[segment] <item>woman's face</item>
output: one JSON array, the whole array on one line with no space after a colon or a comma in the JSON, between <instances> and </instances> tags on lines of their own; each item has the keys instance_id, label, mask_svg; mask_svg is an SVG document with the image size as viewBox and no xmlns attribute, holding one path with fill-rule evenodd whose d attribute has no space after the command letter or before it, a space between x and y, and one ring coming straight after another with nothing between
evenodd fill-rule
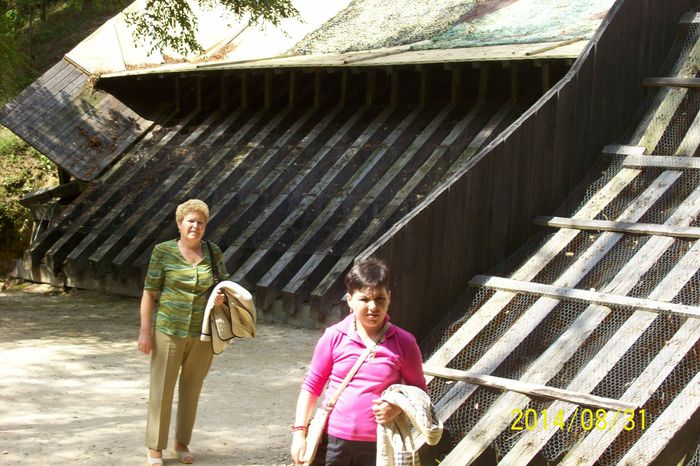
<instances>
[{"instance_id":1,"label":"woman's face","mask_svg":"<svg viewBox=\"0 0 700 466\"><path fill-rule=\"evenodd\" d=\"M186 214L180 223L177 223L178 229L180 233L180 237L182 240L195 241L199 241L203 237L206 226L205 216L200 211L193 211Z\"/></svg>"},{"instance_id":2,"label":"woman's face","mask_svg":"<svg viewBox=\"0 0 700 466\"><path fill-rule=\"evenodd\" d=\"M367 330L375 330L382 327L389 307L391 294L385 287L370 287L362 290L355 290L352 294L348 293L347 298L347 302L357 321Z\"/></svg>"}]
</instances>

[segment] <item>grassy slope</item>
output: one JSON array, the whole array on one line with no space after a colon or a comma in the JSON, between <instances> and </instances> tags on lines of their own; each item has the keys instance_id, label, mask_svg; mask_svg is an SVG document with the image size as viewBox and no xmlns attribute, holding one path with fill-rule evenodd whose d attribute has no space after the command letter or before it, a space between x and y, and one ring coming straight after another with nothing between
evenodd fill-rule
<instances>
[{"instance_id":1,"label":"grassy slope","mask_svg":"<svg viewBox=\"0 0 700 466\"><path fill-rule=\"evenodd\" d=\"M42 187L58 184L54 164L1 125L0 127L0 221L0 277L8 272L13 260L19 258L23 250L28 246L31 230L31 222L28 209L21 206L17 201L26 193ZM16 86L11 87L19 92L22 87L30 83L59 60L69 51L108 19L125 7L129 2L119 0L106 2L100 7L89 1L80 11L68 6L68 2L56 2L48 13L46 22L37 24L34 36L34 42L31 48L33 56L24 74L12 78L16 80ZM27 37L22 37L20 41L22 51L28 55L30 49Z\"/></svg>"}]
</instances>

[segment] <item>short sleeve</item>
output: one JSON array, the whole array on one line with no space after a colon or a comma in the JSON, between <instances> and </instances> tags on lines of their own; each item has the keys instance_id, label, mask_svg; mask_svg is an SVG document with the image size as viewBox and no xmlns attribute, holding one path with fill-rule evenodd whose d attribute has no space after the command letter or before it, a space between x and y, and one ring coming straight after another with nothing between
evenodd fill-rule
<instances>
[{"instance_id":1,"label":"short sleeve","mask_svg":"<svg viewBox=\"0 0 700 466\"><path fill-rule=\"evenodd\" d=\"M164 257L160 245L156 245L151 255L144 285L144 289L148 291L160 291L162 288L164 276L164 265L163 261Z\"/></svg>"},{"instance_id":2,"label":"short sleeve","mask_svg":"<svg viewBox=\"0 0 700 466\"><path fill-rule=\"evenodd\" d=\"M212 249L214 254L214 258L212 258L212 261L216 261L216 265L222 280L228 279L229 277L224 260L223 259L223 254L219 246L213 243L209 243L212 245Z\"/></svg>"},{"instance_id":3,"label":"short sleeve","mask_svg":"<svg viewBox=\"0 0 700 466\"><path fill-rule=\"evenodd\" d=\"M413 335L406 332L403 347L403 359L401 369L401 374L404 384L415 386L427 392L427 386L423 370L423 363L420 349Z\"/></svg>"},{"instance_id":4,"label":"short sleeve","mask_svg":"<svg viewBox=\"0 0 700 466\"><path fill-rule=\"evenodd\" d=\"M311 362L302 386L303 389L315 395L320 396L327 381L330 376L333 366L333 358L332 353L333 349L332 333L330 329L327 329L317 342Z\"/></svg>"}]
</instances>

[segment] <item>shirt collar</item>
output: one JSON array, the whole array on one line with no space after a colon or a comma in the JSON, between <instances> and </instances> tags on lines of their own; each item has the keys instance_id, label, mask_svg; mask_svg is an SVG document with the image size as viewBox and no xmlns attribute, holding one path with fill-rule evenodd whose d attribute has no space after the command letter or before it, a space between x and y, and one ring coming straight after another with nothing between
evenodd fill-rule
<instances>
[{"instance_id":1,"label":"shirt collar","mask_svg":"<svg viewBox=\"0 0 700 466\"><path fill-rule=\"evenodd\" d=\"M361 337L357 333L355 329L355 316L351 311L342 321L337 324L337 329L342 333L348 336L352 340L358 342L362 342ZM383 338L391 337L395 331L394 325L391 325L387 330ZM385 318L385 323L391 320L388 313Z\"/></svg>"}]
</instances>

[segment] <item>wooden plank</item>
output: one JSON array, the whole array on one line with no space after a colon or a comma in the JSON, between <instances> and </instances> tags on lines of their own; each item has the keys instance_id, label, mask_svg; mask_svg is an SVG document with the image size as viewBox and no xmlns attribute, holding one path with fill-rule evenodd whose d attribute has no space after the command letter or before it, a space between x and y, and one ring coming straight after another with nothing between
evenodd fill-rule
<instances>
[{"instance_id":1,"label":"wooden plank","mask_svg":"<svg viewBox=\"0 0 700 466\"><path fill-rule=\"evenodd\" d=\"M448 147L452 146L460 135L467 129L469 124L481 109L480 105L476 105L456 124L441 144L437 146L431 155L409 180L403 184L401 188L376 217L378 219L387 219L402 206L405 200L409 195L424 179L436 163L444 157ZM380 230L385 225L382 221L374 220L367 227L363 228L361 233L348 248L345 253L336 263L312 292L312 299L324 300L325 296L348 267L355 257ZM453 163L451 169L464 164L472 156L471 152L463 151L461 156ZM491 120L482 131L492 132L493 125ZM502 118L506 112L499 111L492 119L498 116ZM503 107L510 109L513 105L508 101ZM484 140L477 136L470 145L474 144L475 139L480 139L482 145Z\"/></svg>"},{"instance_id":2,"label":"wooden plank","mask_svg":"<svg viewBox=\"0 0 700 466\"><path fill-rule=\"evenodd\" d=\"M700 307L651 300L595 291L556 286L526 281L520 281L499 277L483 275L477 275L468 283L472 286L481 286L492 289L545 296L562 300L569 300L609 306L617 306L630 307L657 313L668 313L687 317L700 318Z\"/></svg>"},{"instance_id":3,"label":"wooden plank","mask_svg":"<svg viewBox=\"0 0 700 466\"><path fill-rule=\"evenodd\" d=\"M698 12L688 12L682 16L679 22L681 24L683 24L700 23L700 13Z\"/></svg>"},{"instance_id":4,"label":"wooden plank","mask_svg":"<svg viewBox=\"0 0 700 466\"><path fill-rule=\"evenodd\" d=\"M605 376L632 346L658 316L654 313L643 311L636 311L617 331L590 362L569 382L568 387L582 391L592 391ZM696 273L700 264L700 242L696 242L693 246L650 294L649 299L671 300ZM527 464L556 432L556 430L527 432L503 459L503 465ZM583 341L576 338L582 335L585 339L591 333L580 329L587 323L594 329L609 315L610 310L602 306L590 306L570 328L577 328L574 338L576 344ZM649 263L658 260L673 242L673 238L657 237L648 241L644 247L647 251L641 253ZM566 403L553 403L549 409L553 412L562 412L565 419L573 414L578 406ZM647 268L635 270L638 264L631 262L626 266L627 271L621 271L623 275L634 274L640 278L645 272ZM620 289L620 285L612 283L607 289ZM637 278L630 280L636 282Z\"/></svg>"},{"instance_id":5,"label":"wooden plank","mask_svg":"<svg viewBox=\"0 0 700 466\"><path fill-rule=\"evenodd\" d=\"M687 353L692 350L700 339L700 321L692 319L686 322L666 344L661 351L634 382L620 399L643 405L658 388ZM605 431L592 431L566 455L560 464L564 466L578 465L576 466L593 465L624 428L624 424L613 424L615 412L608 411L605 419L606 425L613 426Z\"/></svg>"},{"instance_id":6,"label":"wooden plank","mask_svg":"<svg viewBox=\"0 0 700 466\"><path fill-rule=\"evenodd\" d=\"M66 68L72 66L67 60L60 60L38 78L25 88L9 102L2 107L0 107L0 122L6 126L7 126L6 121L12 121L16 119L15 115L11 115L13 111L21 108L24 101L25 101L32 95L42 88L55 76Z\"/></svg>"},{"instance_id":7,"label":"wooden plank","mask_svg":"<svg viewBox=\"0 0 700 466\"><path fill-rule=\"evenodd\" d=\"M119 179L127 172L131 171L131 157L123 157L117 161L107 173L103 176L99 183L90 183L85 191L62 211L55 220L52 227L48 229L32 242L28 250L29 255L34 263L40 261L48 250L61 236L60 232L76 229L72 226L85 212L84 205L92 205L98 201L101 194L101 186L112 186L119 183ZM132 150L136 152L145 152L147 147L154 144L153 140L164 131L163 125L154 125ZM177 114L173 112L164 116L161 124L167 126Z\"/></svg>"},{"instance_id":8,"label":"wooden plank","mask_svg":"<svg viewBox=\"0 0 700 466\"><path fill-rule=\"evenodd\" d=\"M647 148L640 146L628 145L614 144L610 144L605 146L602 151L602 154L607 155L619 155L642 156Z\"/></svg>"},{"instance_id":9,"label":"wooden plank","mask_svg":"<svg viewBox=\"0 0 700 466\"><path fill-rule=\"evenodd\" d=\"M644 223L619 222L603 220L591 220L575 219L562 217L538 216L533 221L534 224L549 227L599 231L612 231L629 234L648 235L669 236L679 238L687 238L696 239L700 238L700 228L696 227L682 226L674 226Z\"/></svg>"},{"instance_id":10,"label":"wooden plank","mask_svg":"<svg viewBox=\"0 0 700 466\"><path fill-rule=\"evenodd\" d=\"M498 292L476 311L472 318L458 329L441 347L436 350L427 362L432 365L445 366L515 297L515 293ZM571 230L561 230L555 234L540 248L539 252L524 264L511 277L520 280L529 280L533 278L552 260L563 251L566 246L578 233ZM591 218L596 216L633 180L642 172L638 170L626 169L619 172L580 209L574 217L579 218ZM638 151L642 153L644 149L639 147Z\"/></svg>"},{"instance_id":11,"label":"wooden plank","mask_svg":"<svg viewBox=\"0 0 700 466\"><path fill-rule=\"evenodd\" d=\"M390 150L397 150L394 146L407 132L409 128L418 118L424 107L418 106L402 119L399 123L384 140L382 145L365 158L362 163L343 184L336 195L329 200L297 239L277 261L276 266L286 267L302 250L305 246L315 239L323 227L337 212L340 207L362 182L369 179L371 175L383 161L386 154Z\"/></svg>"},{"instance_id":12,"label":"wooden plank","mask_svg":"<svg viewBox=\"0 0 700 466\"><path fill-rule=\"evenodd\" d=\"M265 111L262 106L252 117L245 108L239 107L237 111L231 114L226 118L215 132L214 138L218 139L225 132L231 133L218 150L211 155L210 161L207 165L208 169L200 172L204 177L195 176L200 182L204 179L215 176L224 179L228 178L233 170L240 165L243 158L239 157L233 157L232 154L260 120ZM173 209L164 207L155 215L123 249L112 261L116 269L124 269L127 265L132 264L146 251L160 229L170 222ZM212 193L219 188L218 183L207 183L205 191L197 194L202 200L210 199ZM222 168L218 169L219 162L228 159L227 164ZM190 191L183 191L182 199L186 197L185 193L190 192L190 197L196 197ZM230 130L241 120L242 125L234 130ZM212 172L213 167L217 168L217 172Z\"/></svg>"},{"instance_id":13,"label":"wooden plank","mask_svg":"<svg viewBox=\"0 0 700 466\"><path fill-rule=\"evenodd\" d=\"M269 184L264 181L270 174L275 174L276 166L281 163L279 170L286 170L285 151L289 150L287 146L289 142L310 118L317 113L318 108L310 106L300 115L291 112L292 108L288 107L282 114L284 118L276 118L241 151L237 156L246 159L239 167L239 173L235 178L219 179L220 186L225 186L225 193L217 202L213 209L215 213L210 222L217 226L210 232L213 238L223 238L236 222L240 220L241 208L248 207L240 201L249 193L255 191L263 192ZM263 145L263 141L270 136L272 144ZM226 250L224 256L227 262Z\"/></svg>"},{"instance_id":14,"label":"wooden plank","mask_svg":"<svg viewBox=\"0 0 700 466\"><path fill-rule=\"evenodd\" d=\"M649 152L654 150L687 93L688 89L680 88L663 88L658 92L649 108L631 139L637 145L646 147ZM669 73L669 77L681 78L694 77L697 69L700 64L700 40L696 40L695 44L689 50L687 55L680 56Z\"/></svg>"},{"instance_id":15,"label":"wooden plank","mask_svg":"<svg viewBox=\"0 0 700 466\"><path fill-rule=\"evenodd\" d=\"M394 179L402 175L405 168L426 145L448 117L454 108L454 104L449 104L442 109L416 137L407 148L395 152L401 154L384 172L379 179L373 180L370 189L362 197L354 202L351 212L343 217L342 221L330 232L316 248L316 252L312 254L283 288L283 294L296 294L305 285L306 281L320 265L324 258L328 255L328 251L332 251L337 254L346 252L338 248L338 244L355 224L361 220L363 216L381 194ZM352 190L348 191L343 190L348 197L353 197ZM374 215L374 219L380 219L384 217ZM387 152L393 151L391 147L387 147Z\"/></svg>"},{"instance_id":16,"label":"wooden plank","mask_svg":"<svg viewBox=\"0 0 700 466\"><path fill-rule=\"evenodd\" d=\"M496 114L491 117L485 127L481 130L460 155L458 159L450 168L444 177L448 178L461 171L466 165L478 152L482 148L486 141L492 137L495 131L502 123L506 117L513 109L513 103L507 100L500 108Z\"/></svg>"},{"instance_id":17,"label":"wooden plank","mask_svg":"<svg viewBox=\"0 0 700 466\"><path fill-rule=\"evenodd\" d=\"M482 357L472 366L471 370L482 373L491 373L549 314L560 302L556 299L544 297L540 299L526 311L500 339L496 341ZM468 464L460 462L462 458L476 458L499 433L495 427L508 420L503 417L504 412L511 412L512 408L505 408L489 409L492 414L488 419L482 418L474 429L467 434L449 456L457 464ZM574 333L569 332L548 349L538 360L541 364L532 365L528 371L534 379L526 378L530 382L543 383L555 374L567 359L566 355L571 354L577 350L582 340L577 339L587 333L577 327ZM606 232L601 234L587 250L554 282L554 286L570 286L580 281L623 236L618 233ZM635 220L642 215L668 190L670 186L681 174L675 172L664 172L621 214L620 219ZM453 414L476 389L457 382L435 406L438 415L444 420ZM641 263L634 267L624 269L617 275L626 278L628 272L633 273L644 269ZM478 322L472 317L464 325L471 326ZM646 260L647 269L653 265L654 261ZM587 331L592 332L596 326L588 326ZM604 291L609 292L616 288L609 286ZM629 287L633 285L632 280L627 280ZM489 422L494 426L489 428Z\"/></svg>"},{"instance_id":18,"label":"wooden plank","mask_svg":"<svg viewBox=\"0 0 700 466\"><path fill-rule=\"evenodd\" d=\"M84 210L78 219L74 223L81 226L94 216L105 215L106 210L110 208L109 203L120 198L119 190L132 179L138 175L139 170L134 167L126 172L119 182L110 184L105 191L101 192L100 198L93 203L89 208ZM49 249L44 256L48 266L55 271L59 270L64 260L76 244L80 242L85 233L77 228L70 228ZM153 146L146 149L145 153L139 154L138 163L144 165L149 160L182 130L197 113L193 112L181 120L178 124L173 127Z\"/></svg>"},{"instance_id":19,"label":"wooden plank","mask_svg":"<svg viewBox=\"0 0 700 466\"><path fill-rule=\"evenodd\" d=\"M649 77L643 81L642 85L646 87L663 87L688 88L700 88L700 78L684 78L662 77Z\"/></svg>"},{"instance_id":20,"label":"wooden plank","mask_svg":"<svg viewBox=\"0 0 700 466\"><path fill-rule=\"evenodd\" d=\"M241 222L241 219L255 217L258 213L254 213L256 206L260 206L260 200L265 198L271 190L279 188L275 184L284 183L286 177L291 177L302 154L307 150L309 142L315 140L332 122L340 111L340 107L324 112L324 116L308 133L301 135L296 135L310 117L318 112L318 107L312 107L308 114L295 120L294 124L275 143L263 156L258 157L258 164L250 169L245 174L241 175L236 184L241 188L235 189L227 187L231 192L235 191L243 199L236 201L232 208L226 209L225 220L217 226L216 231L218 235L222 235ZM292 136L297 136L297 140L291 140ZM287 148L291 146L295 147L291 151ZM226 249L223 256L226 257L228 249ZM275 162L275 157L280 159ZM246 183L250 186L246 189ZM260 168L265 166L269 168Z\"/></svg>"},{"instance_id":21,"label":"wooden plank","mask_svg":"<svg viewBox=\"0 0 700 466\"><path fill-rule=\"evenodd\" d=\"M256 259L265 253L264 249L271 249L277 241L294 222L301 217L323 191L342 174L343 169L360 153L364 145L379 131L389 116L395 109L389 107L381 112L353 143L350 147L341 154L321 182L316 182L314 186L294 209L286 215L278 227L279 232L270 237L256 255ZM288 249L278 258L273 266L258 282L258 286L266 288L277 282L278 278L284 271L292 260L311 239L328 219L325 215L334 210L342 199L338 196L334 196L326 205L321 213L317 214L312 222ZM352 185L365 176L374 166L378 161L386 147L390 146L394 140L400 136L420 112L420 106L408 114L385 140L385 144L365 159L365 161L344 184L345 188ZM251 256L234 275L234 280L244 278L243 272L256 264L249 263ZM229 254L230 248L224 254Z\"/></svg>"},{"instance_id":22,"label":"wooden plank","mask_svg":"<svg viewBox=\"0 0 700 466\"><path fill-rule=\"evenodd\" d=\"M274 213L282 209L290 196L302 187L303 182L314 172L326 157L330 157L337 143L346 136L369 108L365 107L353 113L331 137L325 145L299 170L295 176L280 192L238 236L225 252L231 258L238 258L247 239L273 220ZM330 169L311 189L308 196L304 196L296 209L288 213L286 208L284 218L270 229L266 239L246 261L237 267L234 279L241 280L257 263L261 261L286 231L303 213L315 197L323 191L333 179L346 165L359 149L359 146L353 146L351 150L347 150L338 157ZM375 129L362 140L362 145L381 126L390 114L390 110L386 108L371 125Z\"/></svg>"},{"instance_id":23,"label":"wooden plank","mask_svg":"<svg viewBox=\"0 0 700 466\"><path fill-rule=\"evenodd\" d=\"M197 173L191 174L192 164L183 162L168 173L162 173L166 178L157 179L157 186L149 192L145 198L140 192L133 198L124 197L119 204L113 206L110 212L67 258L68 263L72 263L77 260L87 261L92 265L94 270L103 271L106 263L122 250L128 240L136 234L152 218L152 211L156 209L159 214L166 212L171 213L172 209L165 207L174 199L173 188L182 191L194 179L198 179L205 170L197 170ZM199 141L200 136L218 119L220 113L214 112L198 125L177 148L186 149L196 143L198 148L210 145L213 141L209 140ZM124 212L121 216L122 221L115 225L115 219L119 217L119 212ZM134 203L138 203L138 209L134 208ZM216 134L212 132L211 137Z\"/></svg>"},{"instance_id":24,"label":"wooden plank","mask_svg":"<svg viewBox=\"0 0 700 466\"><path fill-rule=\"evenodd\" d=\"M695 157L675 156L647 155L641 156L627 156L623 158L621 162L622 166L627 167L663 168L668 169L674 169L681 170L686 169L693 170L700 169L700 158Z\"/></svg>"},{"instance_id":25,"label":"wooden plank","mask_svg":"<svg viewBox=\"0 0 700 466\"><path fill-rule=\"evenodd\" d=\"M650 464L655 460L677 432L689 421L691 417L700 407L700 371L695 376L676 397L673 401L661 414L656 416L653 423L627 452L618 463L619 466L631 466L645 464Z\"/></svg>"},{"instance_id":26,"label":"wooden plank","mask_svg":"<svg viewBox=\"0 0 700 466\"><path fill-rule=\"evenodd\" d=\"M594 395L586 393L552 387L540 384L525 382L518 380L499 377L440 367L423 366L423 370L426 375L478 385L505 391L516 392L530 397L551 399L570 402L585 406L613 410L635 409L639 406L613 399Z\"/></svg>"},{"instance_id":27,"label":"wooden plank","mask_svg":"<svg viewBox=\"0 0 700 466\"><path fill-rule=\"evenodd\" d=\"M611 311L604 306L590 305L577 319L536 361L531 364L522 379L530 382L545 383L558 372L568 359ZM443 464L466 464L477 457L503 429L508 428L512 419L503 413L511 413L513 409L526 406L529 401L527 397L515 394L507 394L497 400L445 460ZM621 293L627 293L633 287L647 270L651 268L673 242L672 238L656 237L648 241L605 288L606 293L615 290ZM679 280L680 276L672 276L663 281L655 290L655 294L650 298L671 300L683 287L687 281ZM670 222L688 222L688 213L700 213L700 186L691 195L688 206L680 212L676 212ZM586 368L580 371L577 379L595 374L598 381L613 367L598 360L597 364L589 363ZM549 438L556 430L552 429L548 431L527 432L529 439L525 444L530 448L529 452L534 455L545 442L533 442L532 435L537 435ZM627 348L637 339L628 332L623 333L617 332L618 338L613 337L609 341L621 347L628 344ZM574 404L556 402L549 408L552 413L563 410L565 419L576 409ZM591 391L598 383L585 383L576 379L569 384L569 389L580 391ZM526 464L521 451L517 457L511 456L504 464ZM596 358L610 358L612 354L623 356L617 352L603 348ZM698 258L694 254L688 257L692 262ZM471 369L481 372L476 363Z\"/></svg>"}]
</instances>

